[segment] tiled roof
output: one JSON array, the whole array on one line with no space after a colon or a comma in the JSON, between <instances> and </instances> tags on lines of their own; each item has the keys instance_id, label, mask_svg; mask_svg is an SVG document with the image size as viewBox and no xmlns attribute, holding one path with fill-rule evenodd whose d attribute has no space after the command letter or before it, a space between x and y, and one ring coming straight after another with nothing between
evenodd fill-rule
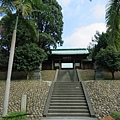
<instances>
[{"instance_id":1,"label":"tiled roof","mask_svg":"<svg viewBox=\"0 0 120 120\"><path fill-rule=\"evenodd\" d=\"M55 55L69 55L82 54L89 54L89 51L85 48L76 48L74 49L52 49L52 54Z\"/></svg>"}]
</instances>

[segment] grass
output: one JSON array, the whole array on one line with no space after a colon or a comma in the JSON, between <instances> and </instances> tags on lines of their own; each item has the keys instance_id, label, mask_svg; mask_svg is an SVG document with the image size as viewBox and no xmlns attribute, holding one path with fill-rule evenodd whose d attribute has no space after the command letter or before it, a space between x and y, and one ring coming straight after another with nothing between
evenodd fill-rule
<instances>
[{"instance_id":1,"label":"grass","mask_svg":"<svg viewBox=\"0 0 120 120\"><path fill-rule=\"evenodd\" d=\"M94 70L91 69L87 70L89 69L85 70L79 70L79 72L81 76L82 80L94 80Z\"/></svg>"},{"instance_id":2,"label":"grass","mask_svg":"<svg viewBox=\"0 0 120 120\"><path fill-rule=\"evenodd\" d=\"M81 78L84 80L94 80L94 70L92 69L88 69L84 70L79 70L80 72ZM105 80L111 80L112 76L110 72L103 70L105 71L102 71L104 79ZM120 80L120 72L115 72L115 80Z\"/></svg>"},{"instance_id":3,"label":"grass","mask_svg":"<svg viewBox=\"0 0 120 120\"><path fill-rule=\"evenodd\" d=\"M6 116L1 119L3 120L26 120L26 113L22 112L13 112L11 113Z\"/></svg>"},{"instance_id":4,"label":"grass","mask_svg":"<svg viewBox=\"0 0 120 120\"><path fill-rule=\"evenodd\" d=\"M79 71L82 79L85 80L94 80L94 70L93 69L89 69L83 70L80 69ZM42 70L41 72L42 76L42 80L47 81L53 81L55 76L56 70ZM13 72L12 75L12 80L25 80L27 78L25 73L23 72ZM106 71L102 71L104 78L104 80L111 80L112 77L110 72ZM6 77L7 73L5 72L0 72L0 80L6 80ZM120 72L115 72L115 80L120 80Z\"/></svg>"},{"instance_id":5,"label":"grass","mask_svg":"<svg viewBox=\"0 0 120 120\"><path fill-rule=\"evenodd\" d=\"M120 112L114 111L113 111L109 114L116 120L120 120Z\"/></svg>"},{"instance_id":6,"label":"grass","mask_svg":"<svg viewBox=\"0 0 120 120\"><path fill-rule=\"evenodd\" d=\"M54 79L54 75L55 77L56 70L43 70L42 72L41 70L42 78L44 81L53 81ZM16 71L12 72L12 76L11 79L14 80L24 80L28 77L27 76L25 72L21 72ZM0 80L6 80L7 74L7 72L0 72Z\"/></svg>"},{"instance_id":7,"label":"grass","mask_svg":"<svg viewBox=\"0 0 120 120\"><path fill-rule=\"evenodd\" d=\"M47 81L53 81L55 76L56 70L44 70L41 72L42 76L42 80Z\"/></svg>"},{"instance_id":8,"label":"grass","mask_svg":"<svg viewBox=\"0 0 120 120\"><path fill-rule=\"evenodd\" d=\"M20 80L28 78L27 77L25 72L14 71L13 73L12 71L12 74L11 79L14 80ZM6 80L7 76L7 72L0 72L0 80Z\"/></svg>"}]
</instances>

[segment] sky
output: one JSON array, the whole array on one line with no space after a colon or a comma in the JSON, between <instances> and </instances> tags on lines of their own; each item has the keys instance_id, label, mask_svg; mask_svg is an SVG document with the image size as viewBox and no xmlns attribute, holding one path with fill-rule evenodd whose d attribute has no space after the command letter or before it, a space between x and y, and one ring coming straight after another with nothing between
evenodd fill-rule
<instances>
[{"instance_id":1,"label":"sky","mask_svg":"<svg viewBox=\"0 0 120 120\"><path fill-rule=\"evenodd\" d=\"M108 0L92 0L92 2L89 1L91 0L57 0L57 1L61 6L62 7L63 19L64 24L63 29L62 39L64 42L62 47L57 46L59 47L57 48L87 48L94 37L94 36L97 30L98 31L101 33L101 32L105 32L106 30L105 14L106 6L108 2ZM0 17L1 19L1 15Z\"/></svg>"},{"instance_id":2,"label":"sky","mask_svg":"<svg viewBox=\"0 0 120 120\"><path fill-rule=\"evenodd\" d=\"M105 16L106 6L108 2L108 0L92 0L92 2L89 1L91 0L57 0L57 2L61 5L62 9L63 17L63 22L64 22L62 38L64 42L62 47L57 46L59 47L57 48L87 48L94 37L94 36L96 33L96 31L99 31L101 33L106 31L106 25Z\"/></svg>"}]
</instances>

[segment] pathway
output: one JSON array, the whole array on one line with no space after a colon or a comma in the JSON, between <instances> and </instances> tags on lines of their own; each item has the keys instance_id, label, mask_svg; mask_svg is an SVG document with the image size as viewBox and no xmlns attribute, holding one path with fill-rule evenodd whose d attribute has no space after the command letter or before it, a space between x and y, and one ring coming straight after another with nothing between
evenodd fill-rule
<instances>
[{"instance_id":1,"label":"pathway","mask_svg":"<svg viewBox=\"0 0 120 120\"><path fill-rule=\"evenodd\" d=\"M83 85L83 82L78 79L80 79L78 75L76 70L60 70L58 73L57 80L55 83L54 81L51 87L45 109L42 120L78 120L97 120L97 118L95 118L95 114L94 114L93 110L90 105L90 101L88 101L88 97L86 93L85 89Z\"/></svg>"}]
</instances>

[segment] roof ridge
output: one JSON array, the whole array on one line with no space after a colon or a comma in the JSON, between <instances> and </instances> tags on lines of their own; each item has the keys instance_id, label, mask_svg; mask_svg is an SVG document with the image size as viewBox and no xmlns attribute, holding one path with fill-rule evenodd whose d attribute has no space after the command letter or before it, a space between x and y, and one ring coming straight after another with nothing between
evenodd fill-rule
<instances>
[{"instance_id":1,"label":"roof ridge","mask_svg":"<svg viewBox=\"0 0 120 120\"><path fill-rule=\"evenodd\" d=\"M65 49L50 49L53 51L57 51L70 50L87 50L87 48L69 48L71 49L67 48L63 48Z\"/></svg>"}]
</instances>

